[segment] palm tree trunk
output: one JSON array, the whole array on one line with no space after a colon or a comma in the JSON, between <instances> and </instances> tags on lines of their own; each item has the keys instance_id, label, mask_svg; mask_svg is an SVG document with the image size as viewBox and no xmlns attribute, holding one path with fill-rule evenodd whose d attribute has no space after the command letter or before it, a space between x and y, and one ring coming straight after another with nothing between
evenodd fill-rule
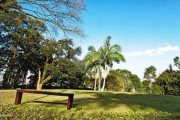
<instances>
[{"instance_id":1,"label":"palm tree trunk","mask_svg":"<svg viewBox=\"0 0 180 120\"><path fill-rule=\"evenodd\" d=\"M99 64L99 85L98 89L100 92L101 88L100 90L101 87L101 85L102 75L101 64Z\"/></svg>"},{"instance_id":2,"label":"palm tree trunk","mask_svg":"<svg viewBox=\"0 0 180 120\"><path fill-rule=\"evenodd\" d=\"M101 91L104 91L106 78L108 73L107 70L107 65L105 61L104 65L105 63L104 69L106 70L102 71L105 73L102 73L106 75L102 77L104 78L102 89L101 87Z\"/></svg>"},{"instance_id":3,"label":"palm tree trunk","mask_svg":"<svg viewBox=\"0 0 180 120\"><path fill-rule=\"evenodd\" d=\"M96 89L97 79L95 78L94 90L95 92Z\"/></svg>"},{"instance_id":4,"label":"palm tree trunk","mask_svg":"<svg viewBox=\"0 0 180 120\"><path fill-rule=\"evenodd\" d=\"M98 89L100 92L100 85L101 81L100 80L100 76L99 78L98 81L99 79Z\"/></svg>"},{"instance_id":5,"label":"palm tree trunk","mask_svg":"<svg viewBox=\"0 0 180 120\"><path fill-rule=\"evenodd\" d=\"M105 82L106 78L104 78L103 85L101 89L101 91L104 91L105 86Z\"/></svg>"},{"instance_id":6,"label":"palm tree trunk","mask_svg":"<svg viewBox=\"0 0 180 120\"><path fill-rule=\"evenodd\" d=\"M100 74L99 77L99 85L98 89L100 92L101 88L100 90L101 86L102 75L102 71L98 73Z\"/></svg>"}]
</instances>

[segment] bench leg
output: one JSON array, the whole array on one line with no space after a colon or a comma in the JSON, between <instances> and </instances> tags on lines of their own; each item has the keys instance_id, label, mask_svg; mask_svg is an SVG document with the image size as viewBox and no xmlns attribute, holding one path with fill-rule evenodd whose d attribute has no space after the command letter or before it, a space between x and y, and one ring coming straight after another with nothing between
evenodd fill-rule
<instances>
[{"instance_id":1,"label":"bench leg","mask_svg":"<svg viewBox=\"0 0 180 120\"><path fill-rule=\"evenodd\" d=\"M68 96L68 97L67 110L70 110L72 106L73 102L73 99L74 95L70 95L72 96Z\"/></svg>"},{"instance_id":2,"label":"bench leg","mask_svg":"<svg viewBox=\"0 0 180 120\"><path fill-rule=\"evenodd\" d=\"M20 92L17 92L16 94L15 103L13 103L17 105L21 103L22 95L24 93Z\"/></svg>"}]
</instances>

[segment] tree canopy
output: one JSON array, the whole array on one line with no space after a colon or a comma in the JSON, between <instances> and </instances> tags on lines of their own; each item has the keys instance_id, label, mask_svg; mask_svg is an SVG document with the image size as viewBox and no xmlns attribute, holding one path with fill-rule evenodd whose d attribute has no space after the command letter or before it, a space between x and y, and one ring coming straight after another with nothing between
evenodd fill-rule
<instances>
[{"instance_id":1,"label":"tree canopy","mask_svg":"<svg viewBox=\"0 0 180 120\"><path fill-rule=\"evenodd\" d=\"M51 25L56 29L57 27L65 33L83 36L82 31L77 27L80 25L75 23L81 22L79 15L85 6L84 1L64 0L51 0L53 1L45 0L36 0L38 1L30 0L1 0L0 3L0 52L3 56L0 56L0 66L1 70L5 70L4 82L13 85L17 84L21 79L25 80L28 71L31 71L34 75L40 79L43 85L59 72L57 72L57 66L61 57L67 59L66 63L71 64L72 60L76 60L76 56L81 54L81 47L72 47L73 43L71 39L62 39L58 41L54 39L46 39L44 35L46 31L52 29L48 26ZM40 76L36 76L38 72Z\"/></svg>"},{"instance_id":2,"label":"tree canopy","mask_svg":"<svg viewBox=\"0 0 180 120\"><path fill-rule=\"evenodd\" d=\"M86 9L86 5L84 1L82 0L50 0L52 1L46 0L35 0L37 1L31 0L1 0L0 3L0 10L8 14L10 10L12 10L17 13L20 14L24 15L24 19L27 21L32 18L35 20L39 20L44 22L48 27L48 30L52 30L56 32L56 33L60 31L65 34L69 34L81 36L83 37L84 35L84 33L80 25L82 22L80 15L82 11Z\"/></svg>"}]
</instances>

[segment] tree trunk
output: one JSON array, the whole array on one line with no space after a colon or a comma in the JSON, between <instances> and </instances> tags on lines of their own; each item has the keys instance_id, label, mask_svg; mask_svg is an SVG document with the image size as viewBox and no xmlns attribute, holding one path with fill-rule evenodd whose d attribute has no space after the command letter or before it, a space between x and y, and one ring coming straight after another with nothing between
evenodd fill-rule
<instances>
[{"instance_id":1,"label":"tree trunk","mask_svg":"<svg viewBox=\"0 0 180 120\"><path fill-rule=\"evenodd\" d=\"M96 89L97 79L95 78L94 90L95 92Z\"/></svg>"},{"instance_id":2,"label":"tree trunk","mask_svg":"<svg viewBox=\"0 0 180 120\"><path fill-rule=\"evenodd\" d=\"M39 75L37 83L36 90L42 90L42 87L43 83L41 83L41 72L39 68L38 76Z\"/></svg>"},{"instance_id":3,"label":"tree trunk","mask_svg":"<svg viewBox=\"0 0 180 120\"><path fill-rule=\"evenodd\" d=\"M43 89L42 88L42 85L48 82L52 77L51 75L50 75L45 78L45 76L47 72L47 70L44 70L43 73L42 78L41 75L42 74L40 68L38 74L39 78L38 76L37 86L36 89L39 90Z\"/></svg>"},{"instance_id":4,"label":"tree trunk","mask_svg":"<svg viewBox=\"0 0 180 120\"><path fill-rule=\"evenodd\" d=\"M102 78L104 79L102 89L101 87L101 91L104 91L105 85L105 80L106 78L108 73L107 72L107 67L106 69L107 66L105 61L104 70L103 72L102 75L103 73Z\"/></svg>"},{"instance_id":5,"label":"tree trunk","mask_svg":"<svg viewBox=\"0 0 180 120\"><path fill-rule=\"evenodd\" d=\"M102 74L101 65L100 63L98 67L99 71L99 75L98 82L99 82L98 87L99 92L100 90L101 84Z\"/></svg>"},{"instance_id":6,"label":"tree trunk","mask_svg":"<svg viewBox=\"0 0 180 120\"><path fill-rule=\"evenodd\" d=\"M98 89L100 92L101 84L102 76L102 72L100 72L99 81Z\"/></svg>"},{"instance_id":7,"label":"tree trunk","mask_svg":"<svg viewBox=\"0 0 180 120\"><path fill-rule=\"evenodd\" d=\"M26 86L25 85L27 73L27 71L24 71L22 84L22 87Z\"/></svg>"},{"instance_id":8,"label":"tree trunk","mask_svg":"<svg viewBox=\"0 0 180 120\"><path fill-rule=\"evenodd\" d=\"M105 85L105 79L104 77L103 85L101 91L104 91Z\"/></svg>"},{"instance_id":9,"label":"tree trunk","mask_svg":"<svg viewBox=\"0 0 180 120\"><path fill-rule=\"evenodd\" d=\"M42 83L38 83L36 89L37 90L42 90L42 86L43 84Z\"/></svg>"}]
</instances>

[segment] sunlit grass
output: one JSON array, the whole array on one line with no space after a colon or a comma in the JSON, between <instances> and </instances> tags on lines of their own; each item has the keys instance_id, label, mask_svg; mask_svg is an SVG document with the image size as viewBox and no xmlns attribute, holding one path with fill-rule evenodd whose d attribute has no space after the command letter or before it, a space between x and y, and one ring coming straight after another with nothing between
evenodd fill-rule
<instances>
[{"instance_id":1,"label":"sunlit grass","mask_svg":"<svg viewBox=\"0 0 180 120\"><path fill-rule=\"evenodd\" d=\"M180 112L180 96L160 95L136 94L131 93L111 92L98 92L82 90L47 90L50 91L61 92L74 93L74 96L73 109L80 110L84 110L88 112L103 111L112 112L155 112L160 111L165 112L176 113ZM24 93L22 99L22 103L23 104L17 105L21 107L36 106L44 106L48 108L56 108L64 110L66 110L67 98L68 97L47 95L35 94ZM15 96L16 94L16 90L1 90L0 93L0 104L3 105L14 105Z\"/></svg>"}]
</instances>

